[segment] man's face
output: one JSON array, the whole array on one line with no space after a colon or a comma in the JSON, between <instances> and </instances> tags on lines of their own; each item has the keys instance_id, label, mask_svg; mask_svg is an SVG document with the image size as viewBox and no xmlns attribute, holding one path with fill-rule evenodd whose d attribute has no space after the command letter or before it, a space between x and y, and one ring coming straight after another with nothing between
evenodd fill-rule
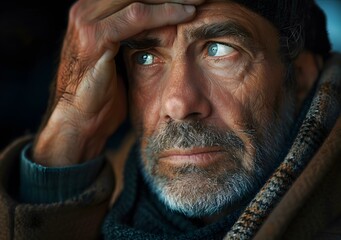
<instances>
[{"instance_id":1,"label":"man's face","mask_svg":"<svg viewBox=\"0 0 341 240\"><path fill-rule=\"evenodd\" d=\"M184 213L189 216L201 216L210 215L241 202L250 197L278 163L278 157L290 124L292 115L292 104L290 91L285 87L286 68L280 60L278 32L268 21L256 14L234 3L224 1L206 3L197 8L197 16L193 21L175 26L171 26L144 32L127 41L130 47L125 50L125 60L128 73L132 122L140 138L143 172L152 189L170 208Z\"/></svg>"}]
</instances>

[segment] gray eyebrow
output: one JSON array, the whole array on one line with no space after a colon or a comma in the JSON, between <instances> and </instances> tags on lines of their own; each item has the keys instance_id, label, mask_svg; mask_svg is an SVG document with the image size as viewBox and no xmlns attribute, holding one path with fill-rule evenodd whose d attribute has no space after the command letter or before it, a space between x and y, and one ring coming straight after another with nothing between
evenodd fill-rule
<instances>
[{"instance_id":1,"label":"gray eyebrow","mask_svg":"<svg viewBox=\"0 0 341 240\"><path fill-rule=\"evenodd\" d=\"M190 31L188 33L190 38L199 39L206 39L224 37L229 37L229 36L237 38L245 43L250 43L254 40L251 33L245 28L239 24L233 21L225 21L227 22L222 22L216 23L200 26L200 27Z\"/></svg>"},{"instance_id":2,"label":"gray eyebrow","mask_svg":"<svg viewBox=\"0 0 341 240\"><path fill-rule=\"evenodd\" d=\"M225 21L227 22L222 22L204 25L192 30L187 31L185 34L189 36L189 38L194 39L203 39L203 40L207 39L223 37L234 37L245 44L250 46L255 44L252 35L249 31L239 24L235 22L231 21ZM147 49L157 47L161 47L161 40L156 37L143 37L139 38L134 38L125 40L121 42L121 47L128 47L132 49Z\"/></svg>"},{"instance_id":3,"label":"gray eyebrow","mask_svg":"<svg viewBox=\"0 0 341 240\"><path fill-rule=\"evenodd\" d=\"M138 39L138 38L136 39L128 39L121 42L121 47L128 47L132 49L145 49L157 47L161 46L161 40L156 38L144 38Z\"/></svg>"}]
</instances>

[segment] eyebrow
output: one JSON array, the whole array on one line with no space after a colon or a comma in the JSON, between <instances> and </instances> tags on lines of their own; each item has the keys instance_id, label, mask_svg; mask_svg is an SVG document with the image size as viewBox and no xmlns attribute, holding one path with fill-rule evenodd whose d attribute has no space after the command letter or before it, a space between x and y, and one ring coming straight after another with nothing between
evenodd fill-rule
<instances>
[{"instance_id":1,"label":"eyebrow","mask_svg":"<svg viewBox=\"0 0 341 240\"><path fill-rule=\"evenodd\" d=\"M140 38L134 39L128 39L121 42L121 47L128 47L132 49L146 49L150 48L157 47L161 46L161 40L157 38L151 38L147 37L149 38L144 38L138 39Z\"/></svg>"},{"instance_id":2,"label":"eyebrow","mask_svg":"<svg viewBox=\"0 0 341 240\"><path fill-rule=\"evenodd\" d=\"M238 23L231 21L222 22L205 25L199 27L193 30L186 31L185 34L189 36L189 38L194 39L198 39L202 40L214 38L225 37L234 37L245 44L250 45L254 45L254 39L249 31ZM139 37L137 38L133 38L122 41L121 44L122 47L128 47L132 49L146 49L151 48L158 47L162 46L162 40L156 37Z\"/></svg>"},{"instance_id":3,"label":"eyebrow","mask_svg":"<svg viewBox=\"0 0 341 240\"><path fill-rule=\"evenodd\" d=\"M204 25L191 31L189 31L189 35L191 38L198 39L207 39L223 37L235 37L241 41L246 43L250 43L254 40L250 31L249 31L244 27L237 23L233 21L225 21L227 22L222 22L210 24L208 25Z\"/></svg>"}]
</instances>

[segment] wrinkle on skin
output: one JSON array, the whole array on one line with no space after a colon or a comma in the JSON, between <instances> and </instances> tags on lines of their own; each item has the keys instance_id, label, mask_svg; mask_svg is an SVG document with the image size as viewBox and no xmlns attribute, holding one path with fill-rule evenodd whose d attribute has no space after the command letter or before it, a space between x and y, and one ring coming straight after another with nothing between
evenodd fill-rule
<instances>
[{"instance_id":1,"label":"wrinkle on skin","mask_svg":"<svg viewBox=\"0 0 341 240\"><path fill-rule=\"evenodd\" d=\"M197 7L197 17L191 22L147 31L129 40L137 49L127 49L125 59L130 80L131 115L133 119L133 124L140 134L142 158L145 176L151 187L168 206L187 215L200 217L211 215L242 202L252 194L265 179L277 163L277 159L290 122L290 109L286 106L284 86L285 76L285 69L279 54L279 40L277 30L262 17L234 3L224 1L220 2L211 2ZM179 147L176 142L170 143L170 147L176 149L206 148L213 147L208 145L201 146L195 123L200 123L203 129L213 127L220 133L230 132L245 145L242 149L232 149L224 158L208 155L217 161L205 167L191 163L175 164L168 160L160 160L159 154L153 154L149 139L169 138L171 142L181 129L176 127L171 131L164 130L171 124L183 124L194 129L189 132L190 138L184 134L178 139L184 143ZM232 32L239 28L231 29L232 35L200 39L206 35L196 30L216 23L229 23L235 23L245 30L240 36ZM226 43L236 49L228 54L218 58L206 55L207 46L209 42ZM134 53L144 51L156 57L155 64L144 66L134 63ZM145 39L157 42L155 46L151 45L144 49L140 46L147 46ZM160 156L168 145L160 143Z\"/></svg>"},{"instance_id":2,"label":"wrinkle on skin","mask_svg":"<svg viewBox=\"0 0 341 240\"><path fill-rule=\"evenodd\" d=\"M171 31L169 31L169 28L171 28L171 27L167 27L167 28L163 30L167 32L168 31L168 34L165 36L168 36L164 39L173 39L169 37L169 35ZM209 93L210 91L209 96L209 97L212 96L212 92L210 89ZM244 78L246 77L243 78L245 82L248 81ZM244 71L240 70L241 73ZM240 82L237 84L240 85ZM162 30L158 30L156 31L160 31ZM172 27L172 28L176 28L174 27ZM211 84L212 86L212 83ZM142 96L141 97L142 99Z\"/></svg>"}]
</instances>

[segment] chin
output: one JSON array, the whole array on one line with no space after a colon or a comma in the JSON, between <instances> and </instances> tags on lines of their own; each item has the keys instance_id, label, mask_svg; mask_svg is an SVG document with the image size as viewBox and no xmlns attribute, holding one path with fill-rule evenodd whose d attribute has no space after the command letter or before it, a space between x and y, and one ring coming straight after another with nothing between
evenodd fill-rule
<instances>
[{"instance_id":1,"label":"chin","mask_svg":"<svg viewBox=\"0 0 341 240\"><path fill-rule=\"evenodd\" d=\"M192 165L188 165L178 169L179 173L177 173L171 178L163 176L153 176L144 171L143 175L147 182L150 188L169 209L183 214L188 217L202 217L214 215L225 209L238 205L243 202L256 192L260 188L259 180L255 179L254 175L241 169L234 172L229 171L218 174L210 169L200 168Z\"/></svg>"}]
</instances>

